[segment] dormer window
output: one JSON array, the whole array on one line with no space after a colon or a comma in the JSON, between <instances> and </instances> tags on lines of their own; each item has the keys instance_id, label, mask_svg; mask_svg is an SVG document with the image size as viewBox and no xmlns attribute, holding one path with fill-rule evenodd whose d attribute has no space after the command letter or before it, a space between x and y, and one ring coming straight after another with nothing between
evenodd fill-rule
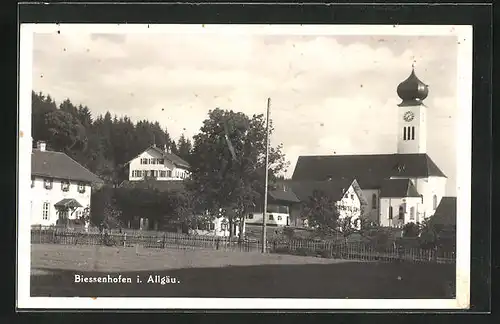
<instances>
[{"instance_id":1,"label":"dormer window","mask_svg":"<svg viewBox=\"0 0 500 324\"><path fill-rule=\"evenodd\" d=\"M61 190L65 192L69 191L70 186L70 182L67 180L62 180L61 183Z\"/></svg>"},{"instance_id":2,"label":"dormer window","mask_svg":"<svg viewBox=\"0 0 500 324\"><path fill-rule=\"evenodd\" d=\"M78 185L78 192L81 193L85 193L86 189L86 188L85 184L80 182Z\"/></svg>"},{"instance_id":3,"label":"dormer window","mask_svg":"<svg viewBox=\"0 0 500 324\"><path fill-rule=\"evenodd\" d=\"M405 165L398 165L397 167L397 171L400 173L403 173L401 172L405 171Z\"/></svg>"},{"instance_id":4,"label":"dormer window","mask_svg":"<svg viewBox=\"0 0 500 324\"><path fill-rule=\"evenodd\" d=\"M53 180L51 179L44 179L44 188L47 190L51 190L53 186Z\"/></svg>"}]
</instances>

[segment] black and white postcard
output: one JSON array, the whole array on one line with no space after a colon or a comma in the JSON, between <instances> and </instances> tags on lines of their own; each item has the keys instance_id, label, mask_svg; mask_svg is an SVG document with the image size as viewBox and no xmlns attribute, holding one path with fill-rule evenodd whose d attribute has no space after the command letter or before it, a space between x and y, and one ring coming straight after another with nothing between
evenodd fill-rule
<instances>
[{"instance_id":1,"label":"black and white postcard","mask_svg":"<svg viewBox=\"0 0 500 324\"><path fill-rule=\"evenodd\" d=\"M436 25L257 25L21 24L20 32L18 282L18 308L127 309L468 309L470 301L470 215L472 88L472 27Z\"/></svg>"}]
</instances>

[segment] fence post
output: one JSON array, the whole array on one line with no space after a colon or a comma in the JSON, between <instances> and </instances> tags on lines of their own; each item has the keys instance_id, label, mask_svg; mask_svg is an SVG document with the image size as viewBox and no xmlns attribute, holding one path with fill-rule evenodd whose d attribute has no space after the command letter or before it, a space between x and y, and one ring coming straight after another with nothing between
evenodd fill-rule
<instances>
[{"instance_id":1,"label":"fence post","mask_svg":"<svg viewBox=\"0 0 500 324\"><path fill-rule=\"evenodd\" d=\"M127 245L126 246L127 233L124 233L123 236L123 246L126 247Z\"/></svg>"}]
</instances>

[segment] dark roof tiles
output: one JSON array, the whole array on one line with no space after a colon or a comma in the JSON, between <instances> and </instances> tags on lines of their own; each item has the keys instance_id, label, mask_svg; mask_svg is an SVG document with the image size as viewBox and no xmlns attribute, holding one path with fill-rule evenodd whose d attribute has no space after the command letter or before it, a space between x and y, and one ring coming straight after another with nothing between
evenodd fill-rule
<instances>
[{"instance_id":1,"label":"dark roof tiles","mask_svg":"<svg viewBox=\"0 0 500 324\"><path fill-rule=\"evenodd\" d=\"M441 200L436 210L434 215L430 219L430 224L438 224L448 226L456 226L457 210L457 198L453 197L445 196Z\"/></svg>"},{"instance_id":2,"label":"dark roof tiles","mask_svg":"<svg viewBox=\"0 0 500 324\"><path fill-rule=\"evenodd\" d=\"M371 189L380 188L381 181L394 177L419 178L433 176L442 177L446 177L443 173L427 154L374 154L370 155L342 155L320 156L299 156L292 178L295 181L323 181L329 178L335 179L344 178L355 178L363 189Z\"/></svg>"},{"instance_id":3,"label":"dark roof tiles","mask_svg":"<svg viewBox=\"0 0 500 324\"><path fill-rule=\"evenodd\" d=\"M421 197L419 193L413 184L412 180L406 179L388 179L390 180L385 180L381 182L380 197L387 198L395 198L416 197Z\"/></svg>"},{"instance_id":4,"label":"dark roof tiles","mask_svg":"<svg viewBox=\"0 0 500 324\"><path fill-rule=\"evenodd\" d=\"M33 149L32 153L31 166L31 172L32 176L36 176L79 181L90 183L103 183L103 181L97 176L67 155L61 152L49 151L42 151Z\"/></svg>"},{"instance_id":5,"label":"dark roof tiles","mask_svg":"<svg viewBox=\"0 0 500 324\"><path fill-rule=\"evenodd\" d=\"M53 205L56 207L77 208L82 207L82 205L76 200L72 198L65 198Z\"/></svg>"},{"instance_id":6,"label":"dark roof tiles","mask_svg":"<svg viewBox=\"0 0 500 324\"><path fill-rule=\"evenodd\" d=\"M293 191L289 190L273 190L269 191L269 197L276 201L281 202L295 203L299 203L300 201Z\"/></svg>"},{"instance_id":7,"label":"dark roof tiles","mask_svg":"<svg viewBox=\"0 0 500 324\"><path fill-rule=\"evenodd\" d=\"M316 190L330 197L335 198L340 200L346 190L350 187L354 180L343 178L345 179L340 179L328 181L289 181L288 184L297 197L302 201L307 201L313 195Z\"/></svg>"},{"instance_id":8,"label":"dark roof tiles","mask_svg":"<svg viewBox=\"0 0 500 324\"><path fill-rule=\"evenodd\" d=\"M157 151L159 154L163 155L164 158L170 161L177 166L188 168L190 167L189 163L184 160L175 154L170 152L166 152L161 149L160 148L155 146L152 146L147 149L152 149Z\"/></svg>"}]
</instances>

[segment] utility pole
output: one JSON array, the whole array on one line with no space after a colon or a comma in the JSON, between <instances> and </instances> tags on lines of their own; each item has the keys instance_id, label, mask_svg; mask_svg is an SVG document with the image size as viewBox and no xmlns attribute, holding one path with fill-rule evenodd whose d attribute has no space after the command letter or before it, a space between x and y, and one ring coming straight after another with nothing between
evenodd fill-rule
<instances>
[{"instance_id":1,"label":"utility pole","mask_svg":"<svg viewBox=\"0 0 500 324\"><path fill-rule=\"evenodd\" d=\"M266 219L267 215L268 195L268 175L269 153L269 129L270 109L270 105L271 99L268 97L267 104L266 130L265 142L266 142L265 165L265 175L264 206L263 213L262 236L262 253L266 253Z\"/></svg>"}]
</instances>

